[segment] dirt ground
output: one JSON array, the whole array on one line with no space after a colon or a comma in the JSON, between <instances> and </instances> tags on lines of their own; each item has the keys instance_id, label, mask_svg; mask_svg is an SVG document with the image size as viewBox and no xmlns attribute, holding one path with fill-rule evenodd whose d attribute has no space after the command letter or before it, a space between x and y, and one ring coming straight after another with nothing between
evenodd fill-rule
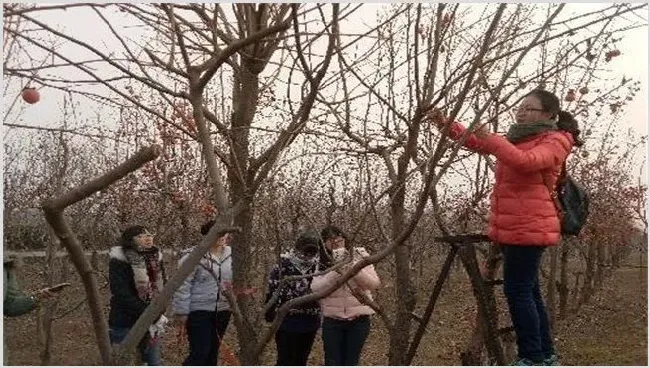
<instances>
[{"instance_id":1,"label":"dirt ground","mask_svg":"<svg viewBox=\"0 0 650 368\"><path fill-rule=\"evenodd\" d=\"M557 346L561 357L561 362L566 365L599 365L648 366L647 347L647 279L647 269L631 268L621 268L615 272L613 276L605 282L601 291L593 297L589 304L584 305L577 314L565 321L560 322L556 329Z\"/></svg>"},{"instance_id":2,"label":"dirt ground","mask_svg":"<svg viewBox=\"0 0 650 368\"><path fill-rule=\"evenodd\" d=\"M647 268L620 268L606 280L601 290L577 314L557 323L555 335L561 362L566 365L647 365ZM460 365L459 356L469 338L472 329L475 306L467 278L462 270L458 269L450 275L413 363L415 365ZM54 341L51 365L88 365L99 364L99 356L94 340L94 334L87 309L83 306L54 322ZM9 350L9 364L14 365L40 365L37 323L38 311L24 316L4 319L3 329ZM388 333L379 318L374 318L372 330L361 358L361 365L386 365L389 345ZM172 330L165 336L163 350L163 361L165 365L180 365L187 352L187 343ZM83 287L78 283L66 291L61 303L61 310L67 310L83 300ZM32 263L27 261L20 274L22 280L41 280L42 275ZM320 365L323 361L322 342L318 335L309 361L309 365ZM382 305L390 306L386 296L393 286L388 278L384 278L383 288L376 293L376 298ZM273 365L275 361L275 347L272 341L264 353L263 361L264 365ZM226 335L227 350L236 351L235 328L231 324ZM422 308L433 281L420 284L421 293L418 308ZM23 286L28 290L39 287L40 283L25 281ZM103 292L107 314L108 310L107 288ZM501 325L507 324L507 315L501 317ZM106 280L103 275L99 283L106 286ZM503 306L502 293L498 292L499 300ZM431 269L431 281L437 271Z\"/></svg>"}]
</instances>

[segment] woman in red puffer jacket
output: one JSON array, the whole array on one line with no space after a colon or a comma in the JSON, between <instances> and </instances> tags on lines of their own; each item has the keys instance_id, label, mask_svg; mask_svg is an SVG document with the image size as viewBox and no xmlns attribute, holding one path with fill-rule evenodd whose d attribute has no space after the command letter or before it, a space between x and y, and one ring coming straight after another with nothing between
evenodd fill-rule
<instances>
[{"instance_id":1,"label":"woman in red puffer jacket","mask_svg":"<svg viewBox=\"0 0 650 368\"><path fill-rule=\"evenodd\" d=\"M480 153L494 155L497 159L494 188L492 192L488 235L494 243L502 246L504 257L504 289L517 338L518 358L514 365L559 365L550 333L549 323L539 286L538 272L543 251L549 246L557 245L561 238L561 226L557 211L544 178L550 178L552 183L556 182L563 165L573 146L580 146L578 123L570 113L560 110L559 98L548 91L537 89L527 94L517 109L516 123L511 126L505 137L489 133L484 126L467 136L463 146ZM457 140L465 135L466 130L460 123L451 123L449 130L450 137ZM428 116L440 129L449 123L437 109Z\"/></svg>"}]
</instances>

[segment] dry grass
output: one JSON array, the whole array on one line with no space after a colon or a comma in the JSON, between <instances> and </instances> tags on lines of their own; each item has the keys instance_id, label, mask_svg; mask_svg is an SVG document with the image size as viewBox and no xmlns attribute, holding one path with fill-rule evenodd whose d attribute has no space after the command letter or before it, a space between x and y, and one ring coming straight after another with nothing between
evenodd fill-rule
<instances>
[{"instance_id":1,"label":"dry grass","mask_svg":"<svg viewBox=\"0 0 650 368\"><path fill-rule=\"evenodd\" d=\"M645 269L624 268L617 271L605 283L601 291L575 315L564 321L560 321L556 329L556 339L563 363L573 365L647 365L647 280ZM428 332L422 341L413 365L458 365L460 354L468 340L472 330L475 306L467 278L461 269L455 268L444 288L428 327ZM89 314L84 306L54 323L54 344L52 365L87 365L100 364ZM13 365L40 365L37 331L37 312L20 317L4 319L4 328L9 350L9 363ZM388 333L379 318L373 318L372 330L361 358L362 365L386 365L389 345ZM165 365L180 365L187 354L187 343L176 335L176 331L170 330L164 340L163 359ZM25 289L32 290L42 286L42 275L38 273L42 261L29 259L22 268L20 276ZM418 308L423 308L442 261L432 261L429 269L425 270L425 280L419 286ZM62 297L60 310L65 310L78 302L84 296L82 285L77 282ZM392 305L392 281L384 274L382 289L376 293L376 299L387 308ZM309 365L320 365L323 360L322 343L318 335L309 361ZM266 349L262 362L266 365L275 365L275 347L272 341ZM236 351L236 331L231 323L226 336L226 344L231 350ZM507 313L502 307L501 325L508 325ZM104 302L108 313L108 298L107 289L103 289ZM497 292L500 304L505 306L501 293ZM102 264L101 274L106 275L106 264Z\"/></svg>"}]
</instances>

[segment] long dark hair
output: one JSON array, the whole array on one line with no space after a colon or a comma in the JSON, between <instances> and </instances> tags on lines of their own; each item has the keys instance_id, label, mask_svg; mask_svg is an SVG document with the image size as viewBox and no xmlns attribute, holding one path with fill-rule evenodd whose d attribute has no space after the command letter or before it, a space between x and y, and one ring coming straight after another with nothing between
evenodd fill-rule
<instances>
[{"instance_id":1,"label":"long dark hair","mask_svg":"<svg viewBox=\"0 0 650 368\"><path fill-rule=\"evenodd\" d=\"M558 117L557 125L559 129L570 133L573 137L575 146L581 147L584 143L579 137L580 135L580 130L578 127L578 123L571 113L560 109L560 101L558 97L551 92L541 89L534 89L525 96L534 96L540 101L543 111L551 114L553 118Z\"/></svg>"}]
</instances>

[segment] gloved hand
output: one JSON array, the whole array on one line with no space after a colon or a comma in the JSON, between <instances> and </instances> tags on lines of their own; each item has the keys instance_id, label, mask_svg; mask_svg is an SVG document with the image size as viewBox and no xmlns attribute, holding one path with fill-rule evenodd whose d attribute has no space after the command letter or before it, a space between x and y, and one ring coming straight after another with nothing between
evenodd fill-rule
<instances>
[{"instance_id":1,"label":"gloved hand","mask_svg":"<svg viewBox=\"0 0 650 368\"><path fill-rule=\"evenodd\" d=\"M338 247L340 248L333 249L332 252L332 256L334 263L338 263L348 258L349 254L346 248L342 247Z\"/></svg>"},{"instance_id":2,"label":"gloved hand","mask_svg":"<svg viewBox=\"0 0 650 368\"><path fill-rule=\"evenodd\" d=\"M169 319L163 314L154 324L150 325L149 329L150 335L154 338L161 336L164 334L166 325L169 321Z\"/></svg>"},{"instance_id":3,"label":"gloved hand","mask_svg":"<svg viewBox=\"0 0 650 368\"><path fill-rule=\"evenodd\" d=\"M169 320L163 313L156 323L156 325L161 326L159 327L165 328L169 321Z\"/></svg>"}]
</instances>

